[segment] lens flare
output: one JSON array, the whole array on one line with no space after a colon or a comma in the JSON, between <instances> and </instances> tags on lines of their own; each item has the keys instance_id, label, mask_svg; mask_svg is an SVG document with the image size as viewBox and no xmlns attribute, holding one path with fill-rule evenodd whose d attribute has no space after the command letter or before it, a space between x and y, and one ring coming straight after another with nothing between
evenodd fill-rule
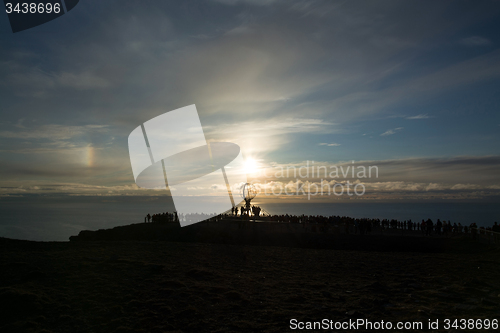
<instances>
[{"instance_id":1,"label":"lens flare","mask_svg":"<svg viewBox=\"0 0 500 333\"><path fill-rule=\"evenodd\" d=\"M258 165L256 160L252 158L247 158L244 163L244 167L247 174L249 174L256 173L258 170Z\"/></svg>"}]
</instances>

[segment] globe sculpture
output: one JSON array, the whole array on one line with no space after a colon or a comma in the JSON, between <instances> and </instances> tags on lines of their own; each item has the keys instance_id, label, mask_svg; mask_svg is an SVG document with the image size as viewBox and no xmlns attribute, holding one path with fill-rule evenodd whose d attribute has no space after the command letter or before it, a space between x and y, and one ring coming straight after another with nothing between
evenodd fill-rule
<instances>
[{"instance_id":1,"label":"globe sculpture","mask_svg":"<svg viewBox=\"0 0 500 333\"><path fill-rule=\"evenodd\" d=\"M245 183L242 188L242 190L241 194L243 198L245 201L245 209L247 216L249 216L251 209L251 200L255 198L258 192L255 186L254 185L249 183Z\"/></svg>"},{"instance_id":2,"label":"globe sculpture","mask_svg":"<svg viewBox=\"0 0 500 333\"><path fill-rule=\"evenodd\" d=\"M254 198L255 198L257 194L257 190L255 186L253 184L247 183L243 185L242 190L242 196L245 201L250 201Z\"/></svg>"}]
</instances>

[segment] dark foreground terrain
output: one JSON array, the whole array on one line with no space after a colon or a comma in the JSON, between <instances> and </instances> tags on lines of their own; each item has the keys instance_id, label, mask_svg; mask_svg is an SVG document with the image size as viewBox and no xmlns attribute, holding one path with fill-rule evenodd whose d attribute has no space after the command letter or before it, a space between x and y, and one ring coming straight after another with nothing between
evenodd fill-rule
<instances>
[{"instance_id":1,"label":"dark foreground terrain","mask_svg":"<svg viewBox=\"0 0 500 333\"><path fill-rule=\"evenodd\" d=\"M246 245L203 242L143 241L75 241L64 243L43 243L0 239L0 332L290 332L290 319L301 321L319 321L326 318L336 321L364 318L374 321L422 321L425 331L429 319L487 318L500 320L500 255L497 249L471 239L428 239L424 237L337 235L336 241L343 246L292 246ZM386 246L391 238L398 245L392 250ZM366 252L367 237L371 248Z\"/></svg>"}]
</instances>

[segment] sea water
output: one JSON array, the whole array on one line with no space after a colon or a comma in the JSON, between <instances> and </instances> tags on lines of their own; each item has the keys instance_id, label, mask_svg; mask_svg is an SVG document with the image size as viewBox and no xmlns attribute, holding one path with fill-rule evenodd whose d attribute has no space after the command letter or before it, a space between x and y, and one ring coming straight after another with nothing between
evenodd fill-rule
<instances>
[{"instance_id":1,"label":"sea water","mask_svg":"<svg viewBox=\"0 0 500 333\"><path fill-rule=\"evenodd\" d=\"M96 197L78 196L73 197L34 196L30 197L0 197L0 237L44 241L67 241L71 235L76 235L82 230L93 230L111 228L117 226L143 222L145 215L164 212L172 212L173 208L172 202L166 197ZM266 211L273 214L314 215L337 215L358 218L371 218L419 221L430 218L434 221L438 219L469 225L474 221L479 226L491 226L496 221L500 221L500 205L495 202L374 202L361 202L317 203L313 202L295 203L266 203L255 199L255 204L259 205Z\"/></svg>"}]
</instances>

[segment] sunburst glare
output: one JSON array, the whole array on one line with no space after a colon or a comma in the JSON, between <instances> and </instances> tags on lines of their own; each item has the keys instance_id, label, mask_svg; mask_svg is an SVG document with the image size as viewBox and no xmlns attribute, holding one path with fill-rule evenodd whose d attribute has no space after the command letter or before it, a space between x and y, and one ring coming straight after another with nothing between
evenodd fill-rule
<instances>
[{"instance_id":1,"label":"sunburst glare","mask_svg":"<svg viewBox=\"0 0 500 333\"><path fill-rule=\"evenodd\" d=\"M246 159L244 163L245 171L248 174L253 174L257 172L258 170L258 162L253 158L250 157Z\"/></svg>"}]
</instances>

